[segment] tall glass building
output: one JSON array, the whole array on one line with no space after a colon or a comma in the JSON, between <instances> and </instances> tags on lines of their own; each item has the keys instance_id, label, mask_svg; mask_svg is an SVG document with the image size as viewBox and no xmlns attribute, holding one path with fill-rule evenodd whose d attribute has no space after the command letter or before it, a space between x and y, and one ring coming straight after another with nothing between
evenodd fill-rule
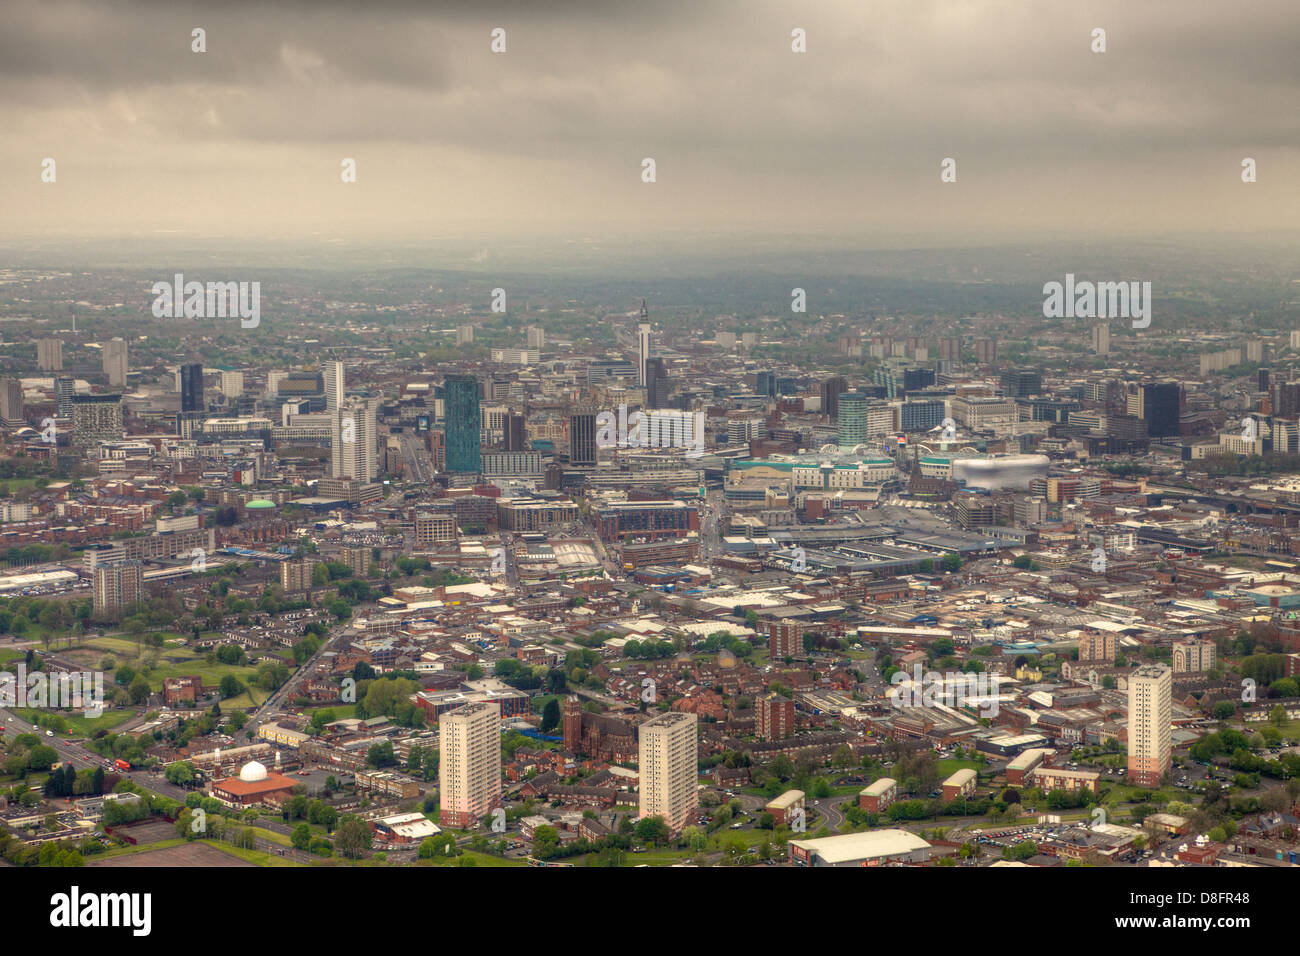
<instances>
[{"instance_id":1,"label":"tall glass building","mask_svg":"<svg viewBox=\"0 0 1300 956\"><path fill-rule=\"evenodd\" d=\"M838 395L838 443L841 449L848 449L867 441L867 410L868 396L859 392L846 392Z\"/></svg>"},{"instance_id":2,"label":"tall glass building","mask_svg":"<svg viewBox=\"0 0 1300 956\"><path fill-rule=\"evenodd\" d=\"M180 377L181 412L200 412L205 411L203 377L203 366L199 363L191 363L180 366Z\"/></svg>"},{"instance_id":3,"label":"tall glass building","mask_svg":"<svg viewBox=\"0 0 1300 956\"><path fill-rule=\"evenodd\" d=\"M445 376L443 390L445 414L446 470L455 473L478 474L481 470L480 412L479 405L479 384L476 376L454 374Z\"/></svg>"}]
</instances>

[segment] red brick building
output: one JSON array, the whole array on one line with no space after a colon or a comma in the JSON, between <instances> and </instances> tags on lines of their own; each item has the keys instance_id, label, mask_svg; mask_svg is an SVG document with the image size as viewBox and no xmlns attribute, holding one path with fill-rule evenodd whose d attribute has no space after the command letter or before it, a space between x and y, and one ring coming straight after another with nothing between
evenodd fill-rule
<instances>
[{"instance_id":1,"label":"red brick building","mask_svg":"<svg viewBox=\"0 0 1300 956\"><path fill-rule=\"evenodd\" d=\"M756 703L757 719L757 733L760 739L766 741L779 740L793 735L795 731L795 706L793 701L779 694L769 693L759 698Z\"/></svg>"}]
</instances>

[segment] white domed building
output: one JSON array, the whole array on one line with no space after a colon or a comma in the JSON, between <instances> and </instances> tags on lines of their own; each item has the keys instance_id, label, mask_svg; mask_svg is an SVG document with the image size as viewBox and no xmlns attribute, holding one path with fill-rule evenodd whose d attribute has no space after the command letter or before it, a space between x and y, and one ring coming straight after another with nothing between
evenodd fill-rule
<instances>
[{"instance_id":1,"label":"white domed building","mask_svg":"<svg viewBox=\"0 0 1300 956\"><path fill-rule=\"evenodd\" d=\"M291 794L296 781L279 773L268 770L265 765L252 759L241 767L238 776L216 781L211 785L211 795L223 804L233 807L243 807L265 804L276 805Z\"/></svg>"}]
</instances>

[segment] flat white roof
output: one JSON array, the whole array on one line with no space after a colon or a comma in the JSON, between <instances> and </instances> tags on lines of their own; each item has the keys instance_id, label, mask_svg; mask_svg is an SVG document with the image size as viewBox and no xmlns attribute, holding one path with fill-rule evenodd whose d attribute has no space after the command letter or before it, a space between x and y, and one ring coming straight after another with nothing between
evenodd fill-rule
<instances>
[{"instance_id":1,"label":"flat white roof","mask_svg":"<svg viewBox=\"0 0 1300 956\"><path fill-rule=\"evenodd\" d=\"M870 796L880 796L890 788L896 786L896 782L893 778L887 777L883 777L878 779L862 791L863 794Z\"/></svg>"},{"instance_id":2,"label":"flat white roof","mask_svg":"<svg viewBox=\"0 0 1300 956\"><path fill-rule=\"evenodd\" d=\"M915 834L901 829L883 829L810 840L790 841L790 845L795 846L810 853L815 853L829 864L865 859L902 855L929 848L930 844Z\"/></svg>"},{"instance_id":3,"label":"flat white roof","mask_svg":"<svg viewBox=\"0 0 1300 956\"><path fill-rule=\"evenodd\" d=\"M797 804L804 799L805 795L804 791L791 789L768 802L767 808L786 809Z\"/></svg>"},{"instance_id":4,"label":"flat white roof","mask_svg":"<svg viewBox=\"0 0 1300 956\"><path fill-rule=\"evenodd\" d=\"M943 786L962 786L971 781L976 779L976 771L969 768L962 768L953 773L950 777L945 780Z\"/></svg>"}]
</instances>

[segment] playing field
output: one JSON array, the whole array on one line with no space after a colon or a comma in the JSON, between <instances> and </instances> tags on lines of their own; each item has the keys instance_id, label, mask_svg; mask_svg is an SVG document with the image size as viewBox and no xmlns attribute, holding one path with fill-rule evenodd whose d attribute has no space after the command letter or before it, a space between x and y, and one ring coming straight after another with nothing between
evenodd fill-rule
<instances>
[{"instance_id":1,"label":"playing field","mask_svg":"<svg viewBox=\"0 0 1300 956\"><path fill-rule=\"evenodd\" d=\"M256 865L200 842L189 843L156 850L146 851L100 860L88 859L86 865L90 867L246 867Z\"/></svg>"}]
</instances>

